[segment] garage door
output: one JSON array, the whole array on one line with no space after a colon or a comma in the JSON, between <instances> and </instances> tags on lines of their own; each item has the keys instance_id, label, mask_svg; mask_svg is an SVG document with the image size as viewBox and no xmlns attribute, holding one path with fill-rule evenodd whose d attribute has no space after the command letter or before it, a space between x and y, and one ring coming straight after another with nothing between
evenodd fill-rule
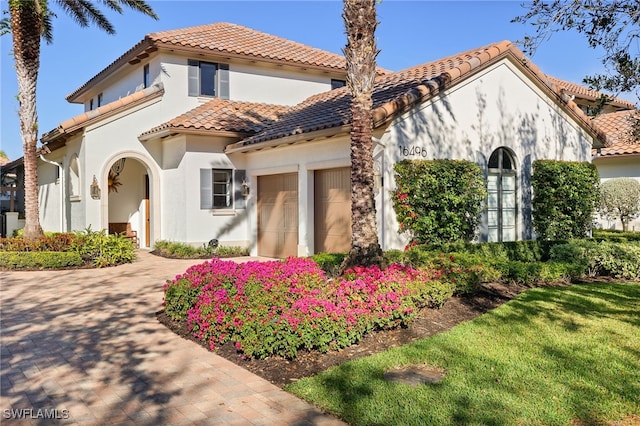
<instances>
[{"instance_id":1,"label":"garage door","mask_svg":"<svg viewBox=\"0 0 640 426\"><path fill-rule=\"evenodd\" d=\"M258 181L258 254L261 256L281 258L297 255L298 237L298 177L296 172L290 174L259 176Z\"/></svg>"},{"instance_id":2,"label":"garage door","mask_svg":"<svg viewBox=\"0 0 640 426\"><path fill-rule=\"evenodd\" d=\"M340 253L349 251L351 244L351 210L350 167L340 168L315 171L314 182L315 205L314 220L314 246L315 253L325 252L330 253Z\"/></svg>"}]
</instances>

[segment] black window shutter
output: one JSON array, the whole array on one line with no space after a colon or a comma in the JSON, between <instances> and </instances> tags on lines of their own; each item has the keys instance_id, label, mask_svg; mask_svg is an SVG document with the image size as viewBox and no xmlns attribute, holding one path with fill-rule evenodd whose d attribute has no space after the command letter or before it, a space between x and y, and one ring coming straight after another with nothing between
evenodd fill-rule
<instances>
[{"instance_id":1,"label":"black window shutter","mask_svg":"<svg viewBox=\"0 0 640 426\"><path fill-rule=\"evenodd\" d=\"M213 208L213 199L212 176L212 169L200 169L200 208L203 209L209 209Z\"/></svg>"},{"instance_id":2,"label":"black window shutter","mask_svg":"<svg viewBox=\"0 0 640 426\"><path fill-rule=\"evenodd\" d=\"M196 60L188 60L188 96L200 96L199 89L199 62Z\"/></svg>"},{"instance_id":3,"label":"black window shutter","mask_svg":"<svg viewBox=\"0 0 640 426\"><path fill-rule=\"evenodd\" d=\"M222 99L229 99L230 96L229 91L229 64L218 64L218 70L217 74L218 84L218 97Z\"/></svg>"},{"instance_id":4,"label":"black window shutter","mask_svg":"<svg viewBox=\"0 0 640 426\"><path fill-rule=\"evenodd\" d=\"M246 170L234 170L234 187L233 191L234 195L234 201L235 209L245 209L247 204L245 199L242 194L242 183L246 181Z\"/></svg>"}]
</instances>

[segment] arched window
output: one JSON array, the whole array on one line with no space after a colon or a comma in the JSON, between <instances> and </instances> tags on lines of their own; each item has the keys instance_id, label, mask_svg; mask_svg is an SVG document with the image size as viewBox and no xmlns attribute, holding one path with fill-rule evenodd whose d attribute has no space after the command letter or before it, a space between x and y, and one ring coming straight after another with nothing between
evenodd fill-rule
<instances>
[{"instance_id":1,"label":"arched window","mask_svg":"<svg viewBox=\"0 0 640 426\"><path fill-rule=\"evenodd\" d=\"M74 154L71 159L69 163L69 196L76 198L80 196L80 168L78 156L77 154Z\"/></svg>"},{"instance_id":2,"label":"arched window","mask_svg":"<svg viewBox=\"0 0 640 426\"><path fill-rule=\"evenodd\" d=\"M505 148L498 148L491 154L488 164L488 241L515 241L517 235L516 231L517 201L516 173L514 156Z\"/></svg>"}]
</instances>

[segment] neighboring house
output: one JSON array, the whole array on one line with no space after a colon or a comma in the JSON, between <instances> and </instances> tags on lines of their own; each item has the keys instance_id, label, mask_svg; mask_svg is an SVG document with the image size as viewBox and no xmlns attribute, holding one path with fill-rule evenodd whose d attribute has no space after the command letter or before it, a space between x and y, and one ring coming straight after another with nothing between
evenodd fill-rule
<instances>
[{"instance_id":1,"label":"neighboring house","mask_svg":"<svg viewBox=\"0 0 640 426\"><path fill-rule=\"evenodd\" d=\"M613 112L632 110L636 108L634 103L617 97L613 97L575 83L568 82L554 77L548 76L549 81L561 88L562 92L573 100L587 115L592 116L601 114L605 114ZM604 96L606 96L606 103L598 108L598 101Z\"/></svg>"},{"instance_id":2,"label":"neighboring house","mask_svg":"<svg viewBox=\"0 0 640 426\"><path fill-rule=\"evenodd\" d=\"M602 95L601 93L577 84L549 77L551 81L561 87L565 94L571 96L575 103L586 113L593 115L592 122L602 131L606 134L607 144L606 148L592 150L593 162L597 168L602 182L614 178L626 177L640 180L640 142L632 133L634 119L638 119L639 112L633 103L616 97L609 97L606 104L599 111L596 107L596 102ZM609 220L602 217L597 217L596 226L608 229L622 229L622 225L619 220ZM640 231L640 218L628 224L630 230Z\"/></svg>"},{"instance_id":3,"label":"neighboring house","mask_svg":"<svg viewBox=\"0 0 640 426\"><path fill-rule=\"evenodd\" d=\"M0 157L0 236L5 237L12 236L14 231L24 227L24 175L23 158L11 161Z\"/></svg>"},{"instance_id":4,"label":"neighboring house","mask_svg":"<svg viewBox=\"0 0 640 426\"><path fill-rule=\"evenodd\" d=\"M599 172L602 181L619 177L633 178L640 181L640 140L630 138L632 123L631 119L634 114L639 114L638 109L598 115L593 119L594 123L606 133L610 145L596 152L593 161ZM605 218L599 218L598 225L607 229L623 229L620 220L609 220ZM637 218L629 223L628 230L633 231L640 231L640 218Z\"/></svg>"},{"instance_id":5,"label":"neighboring house","mask_svg":"<svg viewBox=\"0 0 640 426\"><path fill-rule=\"evenodd\" d=\"M201 245L215 238L225 245L250 246L252 254L275 257L347 250L350 242L350 192L349 93L344 84L346 69L343 57L232 24L222 23L151 34L66 98L85 105L85 112L42 136L47 163L40 163L40 207L43 227L48 230L108 229L111 223L128 223L137 233L141 247L151 247L159 239ZM407 240L399 233L389 191L394 188L393 163L406 159L464 158L480 165L487 176L490 193L479 236L480 241L532 239L530 170L535 159L591 161L591 150L603 148L605 137L569 96L507 40L398 72L379 71L374 94L375 159L379 234L383 249L402 248Z\"/></svg>"}]
</instances>

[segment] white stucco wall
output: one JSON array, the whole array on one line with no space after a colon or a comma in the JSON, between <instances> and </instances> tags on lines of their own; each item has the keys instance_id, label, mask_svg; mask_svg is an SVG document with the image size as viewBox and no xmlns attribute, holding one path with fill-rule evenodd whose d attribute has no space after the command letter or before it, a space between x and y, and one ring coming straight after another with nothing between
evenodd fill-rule
<instances>
[{"instance_id":1,"label":"white stucco wall","mask_svg":"<svg viewBox=\"0 0 640 426\"><path fill-rule=\"evenodd\" d=\"M95 108L97 108L97 94L102 93L102 106L143 89L143 67L149 63L151 85L160 81L164 84L166 101L165 108L168 114L172 111L175 116L211 99L204 97L188 97L188 72L187 63L188 59L219 61L196 55L190 57L170 54L163 52L151 56L149 60L127 66L124 70L95 86L83 96L85 111L89 110L89 99L93 99ZM289 105L297 104L311 95L331 89L331 77L321 72L288 70L272 65L265 66L258 64L250 65L231 63L229 69L230 99L234 100Z\"/></svg>"},{"instance_id":2,"label":"white stucco wall","mask_svg":"<svg viewBox=\"0 0 640 426\"><path fill-rule=\"evenodd\" d=\"M259 68L232 64L230 68L230 97L234 100L287 105L294 105L315 94L326 91L331 89L331 78L326 75L319 75L308 72L303 73L263 67Z\"/></svg>"},{"instance_id":3,"label":"white stucco wall","mask_svg":"<svg viewBox=\"0 0 640 426\"><path fill-rule=\"evenodd\" d=\"M58 176L58 167L38 160L38 177L39 189L38 193L39 211L39 216L41 227L46 231L50 231L59 232L63 230L61 221L62 203L62 184L61 180ZM54 157L55 161L59 161L62 159Z\"/></svg>"},{"instance_id":4,"label":"white stucco wall","mask_svg":"<svg viewBox=\"0 0 640 426\"><path fill-rule=\"evenodd\" d=\"M222 152L227 141L221 138L214 138L177 136L163 141L162 230L161 228L162 239L183 242L199 247L215 237L223 246L248 246L249 242L246 210L234 204L233 208L221 210L213 209L201 209L200 198L200 169L237 169L242 171L245 167L243 157L230 158Z\"/></svg>"},{"instance_id":5,"label":"white stucco wall","mask_svg":"<svg viewBox=\"0 0 640 426\"><path fill-rule=\"evenodd\" d=\"M385 166L385 180L392 189L395 185L392 164L403 159L465 159L481 165L486 174L488 160L492 152L501 147L509 148L515 155L518 187L517 239L532 239L530 200L532 196L530 186L532 163L539 159L550 159L572 161L591 161L591 137L581 128L508 60L503 60L432 100L394 120L381 139L386 147ZM385 248L402 248L407 240L393 232L387 232L383 244ZM398 228L390 198L386 198L385 203L389 230ZM406 156L403 148L414 148L420 155ZM484 217L481 233L487 221Z\"/></svg>"},{"instance_id":6,"label":"white stucco wall","mask_svg":"<svg viewBox=\"0 0 640 426\"><path fill-rule=\"evenodd\" d=\"M594 159L593 162L597 168L602 182L610 179L623 177L636 179L640 182L640 155L629 156L599 157ZM610 220L599 216L596 221L597 226L607 229L622 229L622 223L618 220ZM629 223L629 230L634 231L640 231L640 217Z\"/></svg>"},{"instance_id":7,"label":"white stucco wall","mask_svg":"<svg viewBox=\"0 0 640 426\"><path fill-rule=\"evenodd\" d=\"M145 65L149 63L150 86L160 81L161 65L160 56L156 55L152 59L132 65L127 65L124 70L97 85L82 96L85 111L88 111L90 105L89 100L93 98L93 105L94 109L98 107L97 100L98 93L102 93L102 105L112 102L144 89L143 70Z\"/></svg>"}]
</instances>

